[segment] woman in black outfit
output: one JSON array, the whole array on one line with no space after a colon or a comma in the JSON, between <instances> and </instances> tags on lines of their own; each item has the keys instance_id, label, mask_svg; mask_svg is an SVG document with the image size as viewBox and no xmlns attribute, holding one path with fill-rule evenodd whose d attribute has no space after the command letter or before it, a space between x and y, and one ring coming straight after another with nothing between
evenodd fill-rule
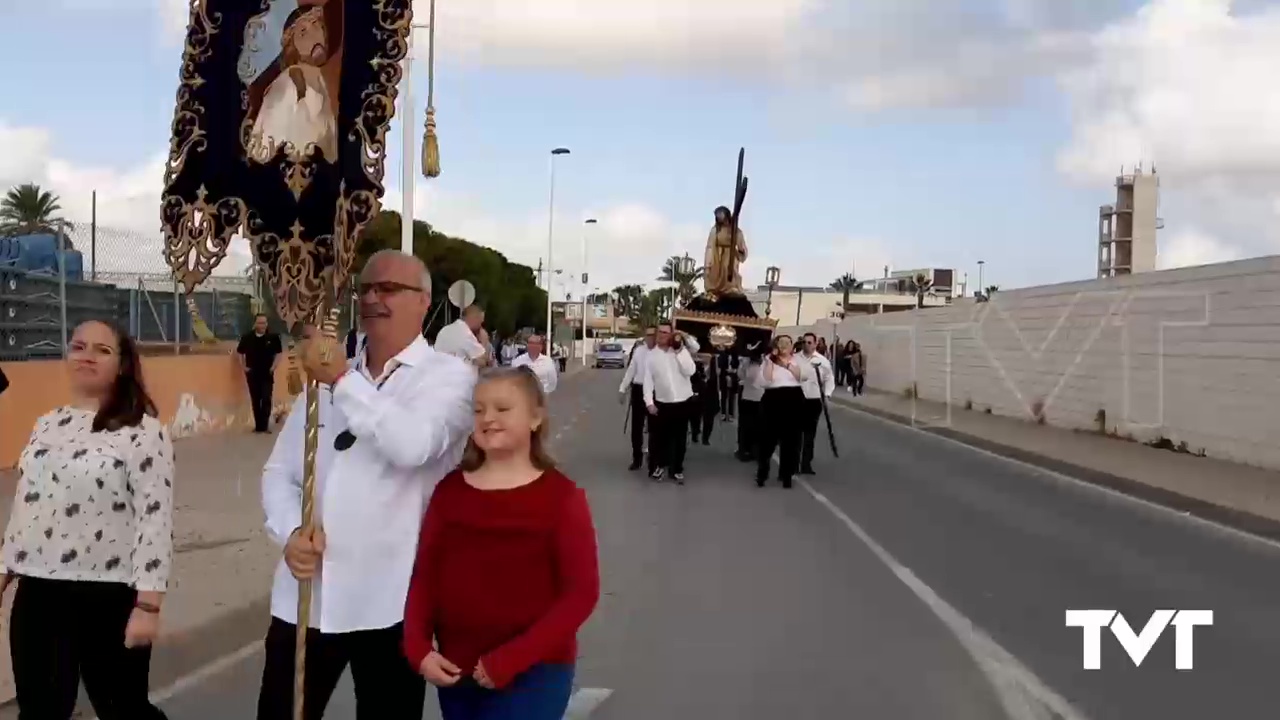
<instances>
[{"instance_id":1,"label":"woman in black outfit","mask_svg":"<svg viewBox=\"0 0 1280 720\"><path fill-rule=\"evenodd\" d=\"M760 439L756 480L758 486L763 487L768 479L775 448L779 454L779 476L784 488L790 488L794 476L799 468L802 427L799 420L806 401L800 384L812 378L814 371L811 364L794 357L791 336L781 335L774 339L771 352L760 368L758 381L763 390L758 427Z\"/></svg>"}]
</instances>

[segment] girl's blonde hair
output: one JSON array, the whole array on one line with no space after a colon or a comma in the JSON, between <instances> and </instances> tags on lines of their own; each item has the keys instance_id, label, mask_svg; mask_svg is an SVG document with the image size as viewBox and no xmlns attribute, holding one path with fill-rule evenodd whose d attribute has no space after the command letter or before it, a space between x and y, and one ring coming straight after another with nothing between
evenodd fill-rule
<instances>
[{"instance_id":1,"label":"girl's blonde hair","mask_svg":"<svg viewBox=\"0 0 1280 720\"><path fill-rule=\"evenodd\" d=\"M540 470L548 470L555 467L555 462L546 448L546 435L548 426L546 397L542 389L541 383L531 368L524 366L519 368L503 367L489 368L482 372L476 387L493 382L508 382L519 388L531 404L542 412L543 420L536 430L531 431L530 456L531 465ZM469 437L460 465L461 470L472 472L482 466L485 460L485 454L476 444L473 437Z\"/></svg>"}]
</instances>

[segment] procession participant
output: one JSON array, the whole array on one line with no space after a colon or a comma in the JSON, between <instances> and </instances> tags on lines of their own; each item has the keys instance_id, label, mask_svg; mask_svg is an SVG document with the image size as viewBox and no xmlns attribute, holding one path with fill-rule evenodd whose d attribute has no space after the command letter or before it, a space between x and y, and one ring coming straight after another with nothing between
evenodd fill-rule
<instances>
[{"instance_id":1,"label":"procession participant","mask_svg":"<svg viewBox=\"0 0 1280 720\"><path fill-rule=\"evenodd\" d=\"M703 401L702 395L706 384L706 367L702 357L694 357L694 373L690 378L690 386L693 394L687 402L686 416L693 444L699 444L700 436Z\"/></svg>"},{"instance_id":2,"label":"procession participant","mask_svg":"<svg viewBox=\"0 0 1280 720\"><path fill-rule=\"evenodd\" d=\"M538 379L543 392L548 395L555 391L558 383L558 374L555 362L544 352L545 341L543 337L535 334L530 336L527 341L527 353L515 358L510 365L515 368L528 367Z\"/></svg>"},{"instance_id":3,"label":"procession participant","mask_svg":"<svg viewBox=\"0 0 1280 720\"><path fill-rule=\"evenodd\" d=\"M312 579L312 614L306 645L304 707L308 720L321 718L335 686L349 663L354 681L358 720L419 720L423 710L426 683L404 660L400 650L404 608L421 518L435 484L457 465L472 425L471 395L477 370L460 359L433 350L419 332L431 302L430 276L419 258L388 249L371 256L359 278L360 315L368 342L350 366L325 338L312 337L303 343L302 363L308 375L322 384L316 483L315 529L300 528L306 396L298 397L264 470L262 489L267 533L284 550L272 591L272 618L265 642L265 661L257 714L258 720L289 720L292 716L298 580Z\"/></svg>"},{"instance_id":4,"label":"procession participant","mask_svg":"<svg viewBox=\"0 0 1280 720\"><path fill-rule=\"evenodd\" d=\"M67 363L73 403L42 416L20 457L16 494L4 539L0 594L12 580L18 581L10 618L10 648L19 717L46 720L69 720L73 715L81 681L97 715L104 720L162 720L166 716L147 699L151 646L157 637L161 607L171 571L174 456L170 438L144 385L136 346L126 334L105 324L91 321L77 326L68 347Z\"/></svg>"},{"instance_id":5,"label":"procession participant","mask_svg":"<svg viewBox=\"0 0 1280 720\"><path fill-rule=\"evenodd\" d=\"M656 344L657 326L649 326L645 328L643 342L638 342L633 346L628 364L619 388L619 399L623 402L628 402L630 415L630 436L632 452L632 460L629 469L634 471L640 468L643 460L643 446L645 427L648 417L643 391L643 387L647 357Z\"/></svg>"},{"instance_id":6,"label":"procession participant","mask_svg":"<svg viewBox=\"0 0 1280 720\"><path fill-rule=\"evenodd\" d=\"M851 379L849 386L850 392L856 396L863 394L867 364L867 359L859 343L852 342L852 352L850 357Z\"/></svg>"},{"instance_id":7,"label":"procession participant","mask_svg":"<svg viewBox=\"0 0 1280 720\"><path fill-rule=\"evenodd\" d=\"M728 353L720 353L716 358L719 381L719 393L721 418L722 422L733 422L736 416L736 407L741 389L739 369L741 364L739 356Z\"/></svg>"},{"instance_id":8,"label":"procession participant","mask_svg":"<svg viewBox=\"0 0 1280 720\"><path fill-rule=\"evenodd\" d=\"M741 394L739 410L737 442L738 446L736 455L740 461L749 462L756 460L760 437L760 404L764 390L760 382L763 359L763 352L759 351L751 353L748 358L740 363L738 373Z\"/></svg>"},{"instance_id":9,"label":"procession participant","mask_svg":"<svg viewBox=\"0 0 1280 720\"><path fill-rule=\"evenodd\" d=\"M410 665L437 687L442 720L560 720L564 715L572 692L577 649L576 635L599 601L600 585L596 537L585 493L557 469L545 449L548 417L545 397L528 369L486 370L475 390L474 429L460 467L443 480L432 497L423 522L405 610L404 650Z\"/></svg>"},{"instance_id":10,"label":"procession participant","mask_svg":"<svg viewBox=\"0 0 1280 720\"><path fill-rule=\"evenodd\" d=\"M802 442L800 460L800 475L814 475L813 464L815 442L823 407L823 398L830 398L835 388L834 377L830 362L825 356L818 351L819 344L814 333L806 333L803 337L804 342L800 358L813 366L814 373L804 381L802 388L805 396L804 407L801 412L802 426Z\"/></svg>"},{"instance_id":11,"label":"procession participant","mask_svg":"<svg viewBox=\"0 0 1280 720\"><path fill-rule=\"evenodd\" d=\"M784 335L774 338L771 352L760 368L758 382L764 390L759 411L759 438L756 483L762 488L768 480L773 453L777 450L779 455L779 477L784 488L790 488L800 460L801 428L797 420L803 409L805 400L802 385L815 374L812 364L794 356L791 337Z\"/></svg>"},{"instance_id":12,"label":"procession participant","mask_svg":"<svg viewBox=\"0 0 1280 720\"><path fill-rule=\"evenodd\" d=\"M254 433L267 433L269 429L275 372L283 357L283 345L278 334L269 331L267 315L259 313L255 316L253 329L241 337L238 344L236 356L247 383L255 426Z\"/></svg>"},{"instance_id":13,"label":"procession participant","mask_svg":"<svg viewBox=\"0 0 1280 720\"><path fill-rule=\"evenodd\" d=\"M436 352L455 356L472 363L475 367L485 367L491 364L492 353L489 347L488 336L483 327L485 312L479 305L473 304L466 307L458 320L441 329L436 338L434 345Z\"/></svg>"},{"instance_id":14,"label":"procession participant","mask_svg":"<svg viewBox=\"0 0 1280 720\"><path fill-rule=\"evenodd\" d=\"M693 357L699 350L697 342L691 337L673 330L671 323L660 323L657 328L655 348L647 355L644 368L643 393L644 404L652 422L649 432L649 476L659 482L668 471L676 484L684 484L684 463L688 437L687 402L693 395L690 379L696 370Z\"/></svg>"},{"instance_id":15,"label":"procession participant","mask_svg":"<svg viewBox=\"0 0 1280 720\"><path fill-rule=\"evenodd\" d=\"M699 362L698 365L704 376L702 384L696 391L696 395L691 401L691 406L694 410L690 417L693 428L693 439L696 444L700 440L702 445L709 446L715 419L720 410L719 381L715 358L707 357L705 362Z\"/></svg>"}]
</instances>

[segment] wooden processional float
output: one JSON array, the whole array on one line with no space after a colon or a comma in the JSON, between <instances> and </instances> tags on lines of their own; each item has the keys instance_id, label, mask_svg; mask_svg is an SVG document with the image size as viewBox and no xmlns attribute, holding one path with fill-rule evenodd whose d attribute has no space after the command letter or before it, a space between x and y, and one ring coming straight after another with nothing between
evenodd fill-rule
<instances>
[{"instance_id":1,"label":"wooden processional float","mask_svg":"<svg viewBox=\"0 0 1280 720\"><path fill-rule=\"evenodd\" d=\"M320 328L325 353L337 351L338 294L348 281L361 231L381 211L387 134L394 113L412 26L412 0L191 0L161 206L166 259L188 297L225 258L232 241L245 238L268 286L276 314L295 332L309 324ZM306 383L306 418L301 527L312 528L318 442L319 386L310 378ZM306 635L311 613L311 581L300 581L293 718L302 720ZM429 104L423 156L429 178L440 174L433 105ZM296 345L290 361L297 370Z\"/></svg>"}]
</instances>

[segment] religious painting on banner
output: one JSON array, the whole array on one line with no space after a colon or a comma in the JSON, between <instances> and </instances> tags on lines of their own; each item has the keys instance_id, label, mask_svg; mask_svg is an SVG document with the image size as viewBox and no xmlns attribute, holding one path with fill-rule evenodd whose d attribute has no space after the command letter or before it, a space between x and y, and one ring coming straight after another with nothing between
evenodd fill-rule
<instances>
[{"instance_id":1,"label":"religious painting on banner","mask_svg":"<svg viewBox=\"0 0 1280 720\"><path fill-rule=\"evenodd\" d=\"M411 0L192 0L162 201L167 260L188 294L224 259L233 238L246 237L275 294L277 312L289 324L312 320L315 312L333 301L335 290L347 280L361 228L378 214L382 194L387 129L394 110L411 21Z\"/></svg>"}]
</instances>

